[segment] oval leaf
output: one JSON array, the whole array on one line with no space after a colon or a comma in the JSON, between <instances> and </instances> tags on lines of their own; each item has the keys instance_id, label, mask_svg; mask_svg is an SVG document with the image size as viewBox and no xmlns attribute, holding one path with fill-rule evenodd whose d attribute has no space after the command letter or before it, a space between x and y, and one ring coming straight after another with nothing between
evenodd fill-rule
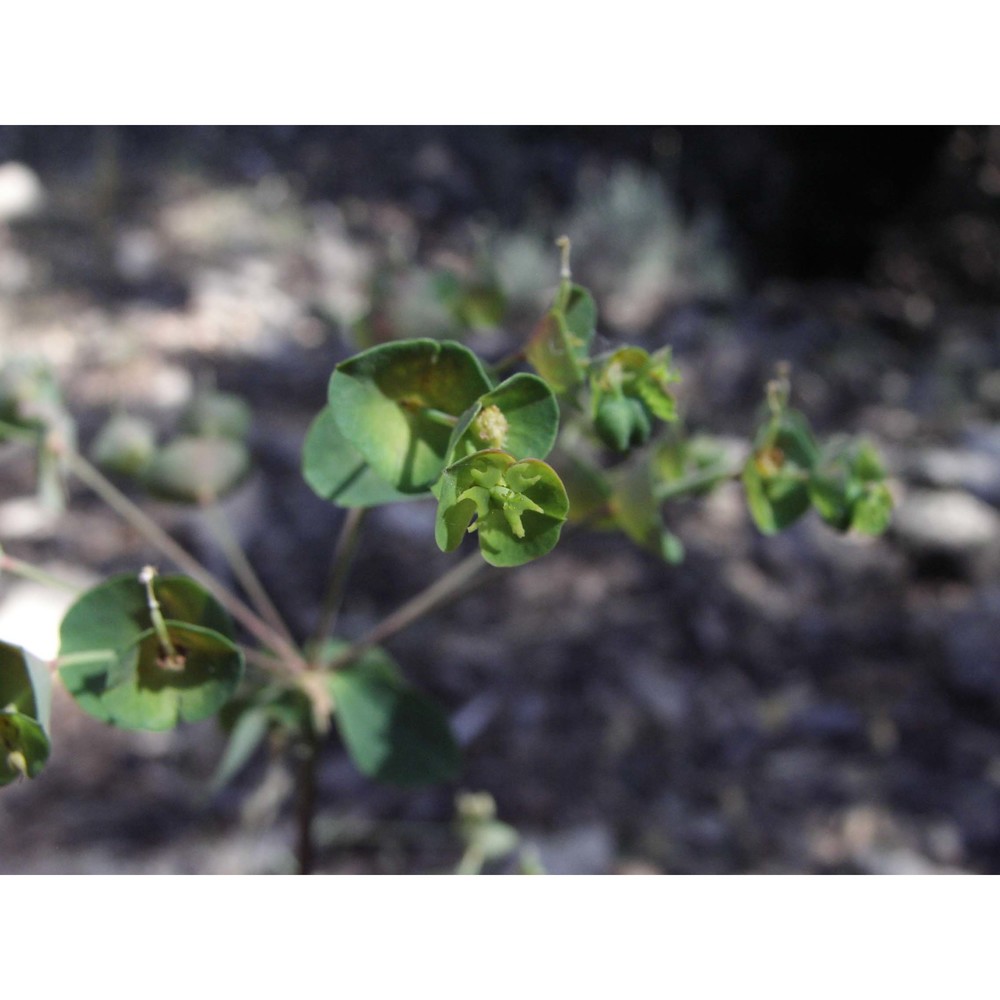
<instances>
[{"instance_id":1,"label":"oval leaf","mask_svg":"<svg viewBox=\"0 0 1000 1000\"><path fill-rule=\"evenodd\" d=\"M402 500L419 499L420 494L402 493L376 474L357 450L351 446L339 429L331 408L327 406L323 408L311 424L304 441L302 459L303 476L310 487L322 498L343 507L369 507Z\"/></svg>"},{"instance_id":2,"label":"oval leaf","mask_svg":"<svg viewBox=\"0 0 1000 1000\"><path fill-rule=\"evenodd\" d=\"M41 770L48 758L50 751L50 744L45 731L37 720L14 710L0 710L0 786L8 784L20 777L34 778Z\"/></svg>"},{"instance_id":3,"label":"oval leaf","mask_svg":"<svg viewBox=\"0 0 1000 1000\"><path fill-rule=\"evenodd\" d=\"M252 413L248 404L240 397L234 394L215 391L198 393L180 416L179 426L186 434L201 437L225 437L240 441L246 440L252 423Z\"/></svg>"},{"instance_id":4,"label":"oval leaf","mask_svg":"<svg viewBox=\"0 0 1000 1000\"><path fill-rule=\"evenodd\" d=\"M20 647L0 641L0 709L11 708L15 711L36 720L47 732L49 726L51 707L51 677L47 664Z\"/></svg>"},{"instance_id":5,"label":"oval leaf","mask_svg":"<svg viewBox=\"0 0 1000 1000\"><path fill-rule=\"evenodd\" d=\"M517 373L484 395L464 414L453 432L448 451L449 464L482 450L493 449L503 450L517 459L546 457L554 446L559 426L559 407L551 388L544 380L528 373Z\"/></svg>"},{"instance_id":6,"label":"oval leaf","mask_svg":"<svg viewBox=\"0 0 1000 1000\"><path fill-rule=\"evenodd\" d=\"M375 650L347 669L328 674L329 689L335 705L335 720L348 752L361 772L373 778L403 785L417 785L451 780L457 775L461 762L460 753L442 708L407 683L392 660L383 651Z\"/></svg>"},{"instance_id":7,"label":"oval leaf","mask_svg":"<svg viewBox=\"0 0 1000 1000\"><path fill-rule=\"evenodd\" d=\"M108 471L128 476L139 475L151 460L156 447L154 426L146 419L121 413L113 416L107 421L95 439L91 449L91 454L95 462Z\"/></svg>"},{"instance_id":8,"label":"oval leaf","mask_svg":"<svg viewBox=\"0 0 1000 1000\"><path fill-rule=\"evenodd\" d=\"M186 502L209 503L220 498L240 484L250 470L250 457L247 448L240 442L224 437L208 438L182 437L176 439L158 452L146 469L144 482L153 493L165 499Z\"/></svg>"},{"instance_id":9,"label":"oval leaf","mask_svg":"<svg viewBox=\"0 0 1000 1000\"><path fill-rule=\"evenodd\" d=\"M98 719L126 729L162 730L172 728L181 722L196 722L213 715L232 697L243 675L243 657L237 646L219 633L193 625L167 620L166 624L171 640L183 659L182 667L167 665L157 634L152 628L140 635L133 645L123 650L98 650L75 657L60 669L64 684L81 708ZM120 678L112 685L116 673Z\"/></svg>"},{"instance_id":10,"label":"oval leaf","mask_svg":"<svg viewBox=\"0 0 1000 1000\"><path fill-rule=\"evenodd\" d=\"M443 467L451 433L459 417L491 387L488 379L474 353L454 342L419 339L377 346L341 363L333 373L329 388L329 403L340 431L377 474L403 493L425 492L438 478Z\"/></svg>"},{"instance_id":11,"label":"oval leaf","mask_svg":"<svg viewBox=\"0 0 1000 1000\"><path fill-rule=\"evenodd\" d=\"M585 288L567 283L560 288L556 304L538 325L526 348L526 357L546 382L559 394L583 382L585 366L596 327L597 313L593 298Z\"/></svg>"},{"instance_id":12,"label":"oval leaf","mask_svg":"<svg viewBox=\"0 0 1000 1000\"><path fill-rule=\"evenodd\" d=\"M125 728L167 729L181 721L196 721L214 713L232 696L243 674L243 656L232 641L233 627L227 612L203 587L183 576L156 577L153 586L171 639L183 656L183 667L165 663L152 622L145 589L136 576L126 574L115 577L83 594L69 609L60 627L60 674L67 689L84 710L98 718Z\"/></svg>"}]
</instances>

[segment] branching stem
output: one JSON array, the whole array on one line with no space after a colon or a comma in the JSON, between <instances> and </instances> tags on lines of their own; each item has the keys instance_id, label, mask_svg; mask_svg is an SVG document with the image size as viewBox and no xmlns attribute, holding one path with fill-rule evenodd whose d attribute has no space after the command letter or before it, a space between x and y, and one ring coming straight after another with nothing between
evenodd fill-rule
<instances>
[{"instance_id":1,"label":"branching stem","mask_svg":"<svg viewBox=\"0 0 1000 1000\"><path fill-rule=\"evenodd\" d=\"M6 572L51 587L78 593L81 589L70 582L57 577L42 569L8 554L0 547L0 576Z\"/></svg>"},{"instance_id":2,"label":"branching stem","mask_svg":"<svg viewBox=\"0 0 1000 1000\"><path fill-rule=\"evenodd\" d=\"M211 532L234 574L260 614L290 645L294 644L294 640L284 620L261 582L220 506L216 503L209 503L201 507L208 521Z\"/></svg>"},{"instance_id":3,"label":"branching stem","mask_svg":"<svg viewBox=\"0 0 1000 1000\"><path fill-rule=\"evenodd\" d=\"M333 556L329 580L318 623L313 638L306 651L318 650L322 642L334 633L344 598L347 581L360 540L361 529L365 513L365 508L351 508L347 512L339 534Z\"/></svg>"},{"instance_id":4,"label":"branching stem","mask_svg":"<svg viewBox=\"0 0 1000 1000\"><path fill-rule=\"evenodd\" d=\"M68 448L62 456L73 473L165 556L194 579L210 590L223 606L260 642L277 653L286 669L294 673L307 670L306 662L295 646L247 605L176 542L94 466L76 451Z\"/></svg>"},{"instance_id":5,"label":"branching stem","mask_svg":"<svg viewBox=\"0 0 1000 1000\"><path fill-rule=\"evenodd\" d=\"M428 613L452 595L469 584L472 580L486 565L478 551L464 559L445 574L384 619L367 633L351 644L349 648L326 664L327 669L335 670L344 668L370 648L383 642Z\"/></svg>"}]
</instances>

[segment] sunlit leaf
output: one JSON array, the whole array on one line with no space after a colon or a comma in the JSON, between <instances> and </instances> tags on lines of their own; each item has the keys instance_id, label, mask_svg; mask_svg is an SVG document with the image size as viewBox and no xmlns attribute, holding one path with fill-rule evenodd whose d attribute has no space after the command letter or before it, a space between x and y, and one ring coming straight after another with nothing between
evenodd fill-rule
<instances>
[{"instance_id":1,"label":"sunlit leaf","mask_svg":"<svg viewBox=\"0 0 1000 1000\"><path fill-rule=\"evenodd\" d=\"M460 416L492 387L477 357L459 343L421 339L388 344L370 349L338 365L329 382L329 404L340 432L381 478L403 493L423 493L436 481L443 467L451 433Z\"/></svg>"},{"instance_id":2,"label":"sunlit leaf","mask_svg":"<svg viewBox=\"0 0 1000 1000\"><path fill-rule=\"evenodd\" d=\"M118 576L86 592L71 607L60 624L60 674L66 688L85 712L124 728L167 729L182 721L196 721L214 713L231 698L243 675L243 656L232 640L232 623L227 613L203 587L183 576L156 577L153 585L170 638L181 658L175 663L167 657L153 625L146 590L133 574Z\"/></svg>"},{"instance_id":3,"label":"sunlit leaf","mask_svg":"<svg viewBox=\"0 0 1000 1000\"><path fill-rule=\"evenodd\" d=\"M555 443L559 425L559 406L552 391L543 379L527 373L517 373L483 396L463 414L453 432L448 450L448 458L451 463L481 450L502 449L517 459L546 457Z\"/></svg>"},{"instance_id":4,"label":"sunlit leaf","mask_svg":"<svg viewBox=\"0 0 1000 1000\"><path fill-rule=\"evenodd\" d=\"M439 500L435 533L437 544L445 552L458 547L467 532L477 533L483 558L491 565L505 567L521 565L548 553L556 544L569 511L568 497L559 477L547 463L533 459L518 461L502 451L482 451L450 466L435 489Z\"/></svg>"},{"instance_id":5,"label":"sunlit leaf","mask_svg":"<svg viewBox=\"0 0 1000 1000\"><path fill-rule=\"evenodd\" d=\"M357 450L351 446L339 429L331 408L327 406L322 409L310 426L303 447L302 462L303 476L310 487L321 497L343 507L369 507L393 502L420 498L420 494L402 493L378 476Z\"/></svg>"}]
</instances>

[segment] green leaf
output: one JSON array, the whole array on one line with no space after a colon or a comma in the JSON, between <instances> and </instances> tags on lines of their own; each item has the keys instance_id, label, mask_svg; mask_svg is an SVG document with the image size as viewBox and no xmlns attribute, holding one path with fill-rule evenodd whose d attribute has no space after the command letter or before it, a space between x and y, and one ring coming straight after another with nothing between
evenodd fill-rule
<instances>
[{"instance_id":1,"label":"green leaf","mask_svg":"<svg viewBox=\"0 0 1000 1000\"><path fill-rule=\"evenodd\" d=\"M232 697L243 675L243 655L232 641L233 625L226 611L204 588L184 576L158 577L153 584L169 636L184 660L181 668L166 662L152 620L145 589L135 575L120 575L86 592L70 607L60 627L60 675L68 691L88 714L123 728L166 729L184 721L197 721L214 713Z\"/></svg>"},{"instance_id":2,"label":"green leaf","mask_svg":"<svg viewBox=\"0 0 1000 1000\"><path fill-rule=\"evenodd\" d=\"M593 367L590 380L592 412L597 433L609 447L622 452L644 443L650 438L654 418L671 422L676 419L676 404L668 385L680 379L671 363L669 349L663 349L652 355L640 348L627 346L617 350Z\"/></svg>"},{"instance_id":3,"label":"green leaf","mask_svg":"<svg viewBox=\"0 0 1000 1000\"><path fill-rule=\"evenodd\" d=\"M40 430L50 429L63 423L67 419L59 386L50 368L44 362L27 359L20 359L6 364L0 369L0 421L20 428Z\"/></svg>"},{"instance_id":4,"label":"green leaf","mask_svg":"<svg viewBox=\"0 0 1000 1000\"><path fill-rule=\"evenodd\" d=\"M641 460L631 462L615 472L613 493L610 501L617 525L632 541L672 565L682 563L684 556L684 548L679 538L667 529L663 521L661 503L656 495L653 471L650 465L649 456L643 455Z\"/></svg>"},{"instance_id":5,"label":"green leaf","mask_svg":"<svg viewBox=\"0 0 1000 1000\"><path fill-rule=\"evenodd\" d=\"M37 720L12 709L0 709L0 786L8 784L20 777L34 778L41 770L50 755L50 745L46 732Z\"/></svg>"},{"instance_id":6,"label":"green leaf","mask_svg":"<svg viewBox=\"0 0 1000 1000\"><path fill-rule=\"evenodd\" d=\"M883 483L869 484L863 493L855 503L852 515L851 528L861 533L876 536L885 532L891 521L894 502L888 488Z\"/></svg>"},{"instance_id":7,"label":"green leaf","mask_svg":"<svg viewBox=\"0 0 1000 1000\"><path fill-rule=\"evenodd\" d=\"M227 746L209 786L211 791L216 792L224 787L247 765L259 746L263 743L270 727L270 719L266 708L254 704L241 712L230 730Z\"/></svg>"},{"instance_id":8,"label":"green leaf","mask_svg":"<svg viewBox=\"0 0 1000 1000\"><path fill-rule=\"evenodd\" d=\"M182 722L196 722L215 714L233 695L243 675L243 656L236 645L218 633L193 625L167 620L166 625L172 642L183 658L183 669L166 666L157 634L152 628L141 634L132 646L117 650L99 650L76 656L59 670L65 686L83 710L101 720L126 729L164 730L172 728ZM117 673L121 679L112 686L111 677Z\"/></svg>"},{"instance_id":9,"label":"green leaf","mask_svg":"<svg viewBox=\"0 0 1000 1000\"><path fill-rule=\"evenodd\" d=\"M51 707L51 677L47 664L20 647L6 642L0 642L0 709L11 708L17 712L34 719L47 731L49 727Z\"/></svg>"},{"instance_id":10,"label":"green leaf","mask_svg":"<svg viewBox=\"0 0 1000 1000\"><path fill-rule=\"evenodd\" d=\"M559 426L559 408L555 397L547 383L539 377L526 373L517 373L483 396L461 417L452 434L448 449L449 464L482 450L502 449L517 459L546 457L554 446Z\"/></svg>"},{"instance_id":11,"label":"green leaf","mask_svg":"<svg viewBox=\"0 0 1000 1000\"><path fill-rule=\"evenodd\" d=\"M587 358L596 328L597 309L592 297L588 291L580 286L564 283L557 297L557 303L543 318L531 336L525 351L527 359L555 392L561 393L573 388L583 382Z\"/></svg>"},{"instance_id":12,"label":"green leaf","mask_svg":"<svg viewBox=\"0 0 1000 1000\"><path fill-rule=\"evenodd\" d=\"M552 468L539 459L517 460L502 451L485 449L447 468L435 490L439 499L435 532L437 544L444 552L456 549L468 531L477 532L483 558L492 565L500 567L517 566L546 554L555 546L569 511L569 501L563 484Z\"/></svg>"},{"instance_id":13,"label":"green leaf","mask_svg":"<svg viewBox=\"0 0 1000 1000\"><path fill-rule=\"evenodd\" d=\"M104 425L93 442L91 454L95 462L105 470L122 475L133 476L140 474L152 459L156 448L155 431L150 421L131 415L120 413L112 416Z\"/></svg>"},{"instance_id":14,"label":"green leaf","mask_svg":"<svg viewBox=\"0 0 1000 1000\"><path fill-rule=\"evenodd\" d=\"M371 507L393 502L420 498L419 494L400 492L379 476L341 433L330 407L325 406L310 425L303 445L302 466L304 479L317 495L342 507Z\"/></svg>"},{"instance_id":15,"label":"green leaf","mask_svg":"<svg viewBox=\"0 0 1000 1000\"><path fill-rule=\"evenodd\" d=\"M492 387L477 357L459 343L419 339L377 346L339 364L330 379L329 403L339 430L379 476L403 493L423 493L437 480L444 466L450 435L460 416Z\"/></svg>"},{"instance_id":16,"label":"green leaf","mask_svg":"<svg viewBox=\"0 0 1000 1000\"><path fill-rule=\"evenodd\" d=\"M226 437L238 441L244 441L248 436L252 422L252 412L248 404L240 397L234 394L215 391L197 393L180 416L179 426L185 434L200 437Z\"/></svg>"},{"instance_id":17,"label":"green leaf","mask_svg":"<svg viewBox=\"0 0 1000 1000\"><path fill-rule=\"evenodd\" d=\"M439 705L409 685L388 655L379 650L373 650L352 666L326 675L335 707L334 718L349 754L361 772L376 779L408 786L452 780L460 770L461 758L445 714Z\"/></svg>"},{"instance_id":18,"label":"green leaf","mask_svg":"<svg viewBox=\"0 0 1000 1000\"><path fill-rule=\"evenodd\" d=\"M230 492L242 482L250 470L250 455L244 444L226 437L206 438L185 436L178 438L160 450L146 468L144 482L151 492L166 499L184 502L210 503Z\"/></svg>"},{"instance_id":19,"label":"green leaf","mask_svg":"<svg viewBox=\"0 0 1000 1000\"><path fill-rule=\"evenodd\" d=\"M569 504L568 520L572 522L586 522L595 527L615 527L610 514L609 502L613 494L613 487L606 470L578 455L559 453L553 463L566 490Z\"/></svg>"},{"instance_id":20,"label":"green leaf","mask_svg":"<svg viewBox=\"0 0 1000 1000\"><path fill-rule=\"evenodd\" d=\"M857 530L866 534L879 535L888 527L893 505L891 496L884 484L884 469L876 451L868 442L845 438L834 438L824 448L810 479L809 490L811 501L822 518L838 531Z\"/></svg>"},{"instance_id":21,"label":"green leaf","mask_svg":"<svg viewBox=\"0 0 1000 1000\"><path fill-rule=\"evenodd\" d=\"M765 534L774 534L789 526L808 510L811 502L809 483L819 453L806 418L795 410L782 410L769 416L758 433L753 451L745 463L742 477L751 514L759 530Z\"/></svg>"}]
</instances>

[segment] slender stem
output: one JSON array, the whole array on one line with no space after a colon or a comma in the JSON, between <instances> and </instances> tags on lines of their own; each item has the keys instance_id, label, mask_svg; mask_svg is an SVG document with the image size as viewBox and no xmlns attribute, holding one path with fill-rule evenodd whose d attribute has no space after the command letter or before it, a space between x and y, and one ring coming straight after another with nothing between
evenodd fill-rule
<instances>
[{"instance_id":1,"label":"slender stem","mask_svg":"<svg viewBox=\"0 0 1000 1000\"><path fill-rule=\"evenodd\" d=\"M172 641L163 618L160 604L155 594L153 582L157 574L156 568L147 565L139 574L139 582L144 586L147 596L147 605L153 626L164 654L164 660L170 663L173 667L183 666L183 661Z\"/></svg>"},{"instance_id":2,"label":"slender stem","mask_svg":"<svg viewBox=\"0 0 1000 1000\"><path fill-rule=\"evenodd\" d=\"M302 755L297 762L296 789L297 794L296 813L297 840L296 855L299 875L310 875L314 869L314 853L313 824L317 798L317 766L319 754L319 747L315 740L300 745L297 752Z\"/></svg>"},{"instance_id":3,"label":"slender stem","mask_svg":"<svg viewBox=\"0 0 1000 1000\"><path fill-rule=\"evenodd\" d=\"M446 427L454 427L458 424L459 417L438 409L430 407L423 407L420 412L422 416L430 421Z\"/></svg>"},{"instance_id":4,"label":"slender stem","mask_svg":"<svg viewBox=\"0 0 1000 1000\"><path fill-rule=\"evenodd\" d=\"M40 430L37 428L26 427L9 423L5 421L0 421L0 434L5 438L9 438L15 441L33 444L37 444L40 438Z\"/></svg>"},{"instance_id":5,"label":"slender stem","mask_svg":"<svg viewBox=\"0 0 1000 1000\"><path fill-rule=\"evenodd\" d=\"M345 594L346 583L360 539L360 531L365 513L365 508L353 508L348 510L339 535L333 556L331 572L318 623L312 641L307 649L317 649L323 640L334 633Z\"/></svg>"},{"instance_id":6,"label":"slender stem","mask_svg":"<svg viewBox=\"0 0 1000 1000\"><path fill-rule=\"evenodd\" d=\"M567 282L571 280L570 254L571 254L571 239L566 235L562 235L554 241L560 249L561 253L561 258L560 277L562 281Z\"/></svg>"},{"instance_id":7,"label":"slender stem","mask_svg":"<svg viewBox=\"0 0 1000 1000\"><path fill-rule=\"evenodd\" d=\"M525 360L525 348L520 348L497 361L497 362L490 366L491 373L497 378L511 368Z\"/></svg>"},{"instance_id":8,"label":"slender stem","mask_svg":"<svg viewBox=\"0 0 1000 1000\"><path fill-rule=\"evenodd\" d=\"M265 589L231 527L220 506L214 502L203 505L202 509L209 523L210 529L226 560L241 585L262 617L291 644L295 643L287 625Z\"/></svg>"},{"instance_id":9,"label":"slender stem","mask_svg":"<svg viewBox=\"0 0 1000 1000\"><path fill-rule=\"evenodd\" d=\"M62 456L74 474L97 494L117 513L145 537L154 547L197 581L210 590L223 606L262 644L278 653L284 666L293 672L305 671L307 664L297 649L234 594L130 500L94 466L73 449L67 449Z\"/></svg>"},{"instance_id":10,"label":"slender stem","mask_svg":"<svg viewBox=\"0 0 1000 1000\"><path fill-rule=\"evenodd\" d=\"M486 565L478 550L456 565L447 573L408 601L355 642L346 650L326 664L327 669L336 670L345 667L373 646L379 644L425 615L453 594L467 585Z\"/></svg>"},{"instance_id":11,"label":"slender stem","mask_svg":"<svg viewBox=\"0 0 1000 1000\"><path fill-rule=\"evenodd\" d=\"M721 471L715 470L707 470L664 485L656 490L656 499L661 502L666 501L690 492L712 486L723 481L740 478L741 469Z\"/></svg>"},{"instance_id":12,"label":"slender stem","mask_svg":"<svg viewBox=\"0 0 1000 1000\"><path fill-rule=\"evenodd\" d=\"M38 567L7 554L0 545L0 574L7 572L39 583L43 585L78 593L81 588L67 581L57 577Z\"/></svg>"}]
</instances>

